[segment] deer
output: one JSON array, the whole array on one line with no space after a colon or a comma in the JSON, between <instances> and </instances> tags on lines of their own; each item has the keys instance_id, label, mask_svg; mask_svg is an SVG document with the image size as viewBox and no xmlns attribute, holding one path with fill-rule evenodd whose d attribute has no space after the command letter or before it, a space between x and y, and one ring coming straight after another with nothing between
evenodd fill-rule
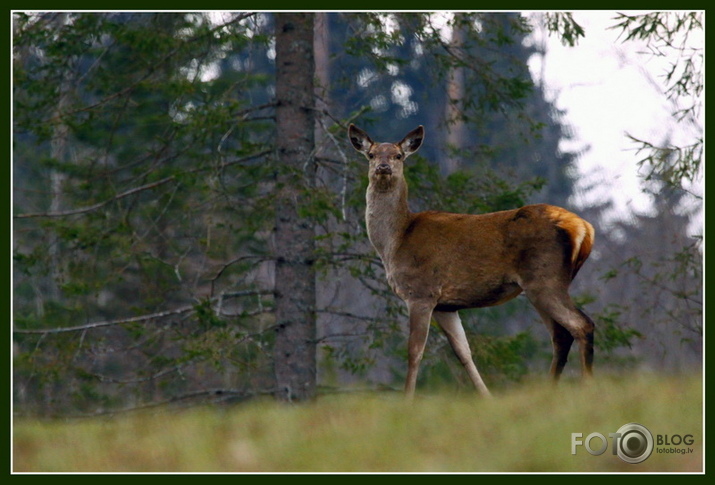
<instances>
[{"instance_id":1,"label":"deer","mask_svg":"<svg viewBox=\"0 0 715 485\"><path fill-rule=\"evenodd\" d=\"M422 146L425 131L422 125L411 131L398 143L375 143L366 132L351 123L347 129L351 145L369 161L365 219L368 238L380 258L389 287L406 304L409 323L407 371L404 391L409 400L414 397L419 366L424 353L432 318L439 325L479 394L491 396L473 360L470 347L458 311L500 305L524 293L550 332L553 354L549 373L554 383L559 381L573 342L578 341L582 379L587 381L592 375L594 332L595 326L591 318L575 305L569 294L569 286L590 253L594 242L594 228L589 222L561 207L545 204L527 205L517 209L481 214L460 214L432 210L413 213L408 209L408 188L404 173L404 161Z\"/></svg>"}]
</instances>

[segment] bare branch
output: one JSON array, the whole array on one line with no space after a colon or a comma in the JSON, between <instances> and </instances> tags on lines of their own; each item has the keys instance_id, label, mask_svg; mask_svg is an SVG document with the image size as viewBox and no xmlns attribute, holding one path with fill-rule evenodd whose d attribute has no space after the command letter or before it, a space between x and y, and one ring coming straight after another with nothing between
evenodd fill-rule
<instances>
[{"instance_id":1,"label":"bare branch","mask_svg":"<svg viewBox=\"0 0 715 485\"><path fill-rule=\"evenodd\" d=\"M87 213L99 209L112 202L145 190L151 189L169 182L175 180L176 176L170 176L155 182L154 182L130 189L117 195L112 198L90 206L72 210L53 212L27 213L14 215L13 217L17 219L21 219L43 217L62 217Z\"/></svg>"},{"instance_id":2,"label":"bare branch","mask_svg":"<svg viewBox=\"0 0 715 485\"><path fill-rule=\"evenodd\" d=\"M79 331L122 324L143 322L172 315L177 315L189 312L194 311L195 305L188 305L172 310L134 317L104 321L89 323L82 325L67 327L44 329L13 329L13 333L28 334L52 334Z\"/></svg>"},{"instance_id":3,"label":"bare branch","mask_svg":"<svg viewBox=\"0 0 715 485\"><path fill-rule=\"evenodd\" d=\"M83 214L97 210L107 205L112 202L122 199L131 195L163 185L176 179L175 174L160 180L130 189L104 201L85 207L70 210L54 212L42 212L19 214L12 216L16 219L24 219L45 217L49 218L58 217L63 217ZM222 163L220 167L222 169L226 167L245 162L264 156L270 153L270 148L238 159L232 160ZM184 173L196 173L207 170L209 168L198 168L190 170Z\"/></svg>"},{"instance_id":4,"label":"bare branch","mask_svg":"<svg viewBox=\"0 0 715 485\"><path fill-rule=\"evenodd\" d=\"M54 334L79 331L123 324L144 322L169 316L182 314L195 311L196 305L187 305L174 309L140 316L89 323L75 326L45 329L13 329L13 333L24 334ZM213 303L221 299L245 296L267 294L272 294L272 292L267 290L243 290L224 294L218 297L212 298L209 301Z\"/></svg>"},{"instance_id":5,"label":"bare branch","mask_svg":"<svg viewBox=\"0 0 715 485\"><path fill-rule=\"evenodd\" d=\"M320 313L323 313L333 315L340 316L348 318L374 322L380 322L384 320L384 319L359 315L348 312L338 311L333 310L329 309L324 309L320 310L316 310ZM329 339L332 335L324 337Z\"/></svg>"}]
</instances>

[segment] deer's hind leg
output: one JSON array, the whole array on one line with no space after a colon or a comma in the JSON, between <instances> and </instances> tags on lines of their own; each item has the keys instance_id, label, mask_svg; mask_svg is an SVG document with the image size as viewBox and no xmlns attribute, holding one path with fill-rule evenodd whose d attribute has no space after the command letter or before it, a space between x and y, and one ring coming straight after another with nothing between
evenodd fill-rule
<instances>
[{"instance_id":1,"label":"deer's hind leg","mask_svg":"<svg viewBox=\"0 0 715 485\"><path fill-rule=\"evenodd\" d=\"M586 314L576 307L565 288L535 288L525 289L525 293L542 317L551 332L554 351L551 369L551 374L554 379L558 379L567 360L568 352L573 341L577 341L579 345L582 375L589 378L592 374L594 333L595 326L593 322Z\"/></svg>"},{"instance_id":2,"label":"deer's hind leg","mask_svg":"<svg viewBox=\"0 0 715 485\"><path fill-rule=\"evenodd\" d=\"M564 327L555 321L547 314L539 312L545 325L550 332L553 351L553 356L550 369L550 374L554 381L558 381L567 362L569 352L571 348L574 338L570 332Z\"/></svg>"}]
</instances>

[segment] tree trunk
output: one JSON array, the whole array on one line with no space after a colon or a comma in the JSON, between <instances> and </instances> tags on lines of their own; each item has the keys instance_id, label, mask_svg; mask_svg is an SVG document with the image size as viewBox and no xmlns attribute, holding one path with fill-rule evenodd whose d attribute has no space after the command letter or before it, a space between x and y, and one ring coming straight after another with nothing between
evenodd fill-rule
<instances>
[{"instance_id":1,"label":"tree trunk","mask_svg":"<svg viewBox=\"0 0 715 485\"><path fill-rule=\"evenodd\" d=\"M467 129L463 116L463 102L466 97L465 74L465 67L454 65L449 71L447 78L447 101L445 109L445 119L448 129L446 142L448 147L447 155L444 159L443 167L448 175L463 167L463 162L460 150L464 149L468 138ZM452 31L451 47L457 52L464 48L466 41L466 27L459 22L455 22Z\"/></svg>"},{"instance_id":2,"label":"tree trunk","mask_svg":"<svg viewBox=\"0 0 715 485\"><path fill-rule=\"evenodd\" d=\"M275 291L276 339L274 349L274 362L277 398L288 401L311 399L315 395L316 381L316 335L314 247L314 229L312 221L298 210L305 205L315 181L314 134L315 125L314 88L313 14L297 13L275 14L276 44L276 111L277 153L279 168L276 183L277 193L274 246L276 260L275 279Z\"/></svg>"},{"instance_id":3,"label":"tree trunk","mask_svg":"<svg viewBox=\"0 0 715 485\"><path fill-rule=\"evenodd\" d=\"M58 121L53 126L50 147L51 158L60 164L67 162L69 128L63 118L69 102L69 97L72 87L72 62L68 62L59 82L57 104L52 116ZM56 232L50 231L48 235L48 255L50 260L51 278L48 285L46 300L37 304L38 314L44 316L44 305L49 301L60 302L62 295L60 288L63 282L63 276L66 263L63 258L61 241ZM50 173L50 194L51 198L49 208L50 213L60 212L64 207L63 197L65 184L67 177L65 173L58 169L52 169ZM56 16L51 24L53 29L60 31L69 21L67 12Z\"/></svg>"}]
</instances>

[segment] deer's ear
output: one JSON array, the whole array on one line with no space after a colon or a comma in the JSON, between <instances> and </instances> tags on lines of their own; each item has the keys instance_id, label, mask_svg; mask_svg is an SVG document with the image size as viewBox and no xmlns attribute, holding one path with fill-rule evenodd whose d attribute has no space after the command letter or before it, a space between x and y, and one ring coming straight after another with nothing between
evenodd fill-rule
<instances>
[{"instance_id":1,"label":"deer's ear","mask_svg":"<svg viewBox=\"0 0 715 485\"><path fill-rule=\"evenodd\" d=\"M351 143L354 148L361 153L366 154L369 150L373 143L371 139L368 134L351 123L348 130L348 135Z\"/></svg>"},{"instance_id":2,"label":"deer's ear","mask_svg":"<svg viewBox=\"0 0 715 485\"><path fill-rule=\"evenodd\" d=\"M418 150L422 144L424 137L424 129L422 124L415 129L408 133L398 145L399 145L405 154L405 158Z\"/></svg>"}]
</instances>

